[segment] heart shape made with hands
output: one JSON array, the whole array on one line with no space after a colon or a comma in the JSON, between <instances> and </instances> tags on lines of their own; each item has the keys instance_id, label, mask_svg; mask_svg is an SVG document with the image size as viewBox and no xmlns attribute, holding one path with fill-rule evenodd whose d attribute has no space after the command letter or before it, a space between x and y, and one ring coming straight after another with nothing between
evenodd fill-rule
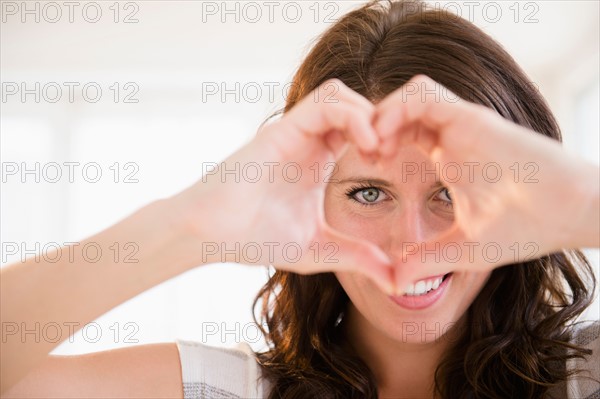
<instances>
[{"instance_id":1,"label":"heart shape made with hands","mask_svg":"<svg viewBox=\"0 0 600 399\"><path fill-rule=\"evenodd\" d=\"M536 181L536 164L525 159L520 164L515 144L533 139L532 146L536 146L535 140L548 144L541 135L517 135L527 130L505 120L489 108L465 101L425 75L418 75L376 105L373 126L379 141L372 160L393 157L402 146L417 145L435 165L436 177L452 194L454 221L450 228L425 242L403 242L401 254L393 262L393 283L396 294L405 292L403 287L422 279L441 276L454 271L487 272L499 266L538 257L543 249L534 241L516 237L512 226L519 226L519 215L506 214L506 202L526 199L518 191L519 179L530 183ZM522 237L535 237L535 232L525 232Z\"/></svg>"},{"instance_id":2,"label":"heart shape made with hands","mask_svg":"<svg viewBox=\"0 0 600 399\"><path fill-rule=\"evenodd\" d=\"M425 75L418 75L375 105L337 80L330 82L339 87L333 101L317 103L308 97L295 104L274 127L265 132L267 152L280 160L292 160L310 169L315 163L339 159L351 145L355 145L362 155L374 162L392 158L401 147L418 146L436 167L437 178L450 192L454 217L452 226L425 242L408 243L393 259L380 248L367 240L342 233L325 222L324 209L314 210L324 203L325 183L303 178L296 186L272 192L270 196L281 202L267 200L262 216L279 211L288 225L301 224L296 231L278 230L282 237L293 239L308 247L316 242L334 242L339 245L338 266L307 261L300 265L282 264L282 269L303 273L352 269L339 266L347 263L368 275L387 292L403 293L405 287L418 280L455 271L488 272L499 266L532 259L561 248L549 232L546 238L540 236L540 232L550 231L557 221L546 222L546 214L555 214L568 201L570 209L577 209L576 200L553 188L554 176L573 172L572 159L567 158L556 141L506 120L490 108L465 101ZM270 222L281 225L283 218L275 218L261 224L259 237L271 236ZM250 194L263 195L261 191L249 186ZM251 151L241 159L257 155ZM280 208L273 208L273 203L281 204Z\"/></svg>"}]
</instances>

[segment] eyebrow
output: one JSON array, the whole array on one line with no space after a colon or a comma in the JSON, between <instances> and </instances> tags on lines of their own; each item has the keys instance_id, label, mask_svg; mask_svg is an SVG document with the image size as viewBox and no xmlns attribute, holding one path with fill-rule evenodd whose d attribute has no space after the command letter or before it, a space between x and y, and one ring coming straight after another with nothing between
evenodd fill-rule
<instances>
[{"instance_id":1,"label":"eyebrow","mask_svg":"<svg viewBox=\"0 0 600 399\"><path fill-rule=\"evenodd\" d=\"M367 185L379 186L384 187L392 187L391 183L385 180L377 178L369 177L350 177L345 179L339 180L335 180L336 184L359 183Z\"/></svg>"},{"instance_id":2,"label":"eyebrow","mask_svg":"<svg viewBox=\"0 0 600 399\"><path fill-rule=\"evenodd\" d=\"M336 180L331 183L340 184L357 183L365 185L369 185L388 188L393 187L392 183L386 180L378 178L370 177L353 176L340 180ZM429 188L436 188L444 186L441 181L437 180Z\"/></svg>"}]
</instances>

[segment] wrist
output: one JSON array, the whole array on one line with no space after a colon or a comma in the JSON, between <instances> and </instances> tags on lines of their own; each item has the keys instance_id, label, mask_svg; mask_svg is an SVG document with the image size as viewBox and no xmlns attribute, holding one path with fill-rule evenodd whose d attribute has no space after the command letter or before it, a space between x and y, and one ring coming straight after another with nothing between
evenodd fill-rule
<instances>
[{"instance_id":1,"label":"wrist","mask_svg":"<svg viewBox=\"0 0 600 399\"><path fill-rule=\"evenodd\" d=\"M190 221L191 217L189 207L177 196L169 198L155 201L143 208L144 217L152 220L148 225L155 226L161 239L157 241L156 249L152 251L151 255L155 261L159 262L169 268L173 267L177 273L183 272L203 264L200 248L202 239L199 237L198 232L193 230Z\"/></svg>"},{"instance_id":2,"label":"wrist","mask_svg":"<svg viewBox=\"0 0 600 399\"><path fill-rule=\"evenodd\" d=\"M588 185L590 193L588 202L589 206L589 221L587 221L587 225L589 226L588 233L589 240L587 240L583 247L600 248L600 168L596 165L589 164L590 173L590 177L588 180Z\"/></svg>"},{"instance_id":3,"label":"wrist","mask_svg":"<svg viewBox=\"0 0 600 399\"><path fill-rule=\"evenodd\" d=\"M596 165L586 162L582 166L580 173L576 174L573 179L576 185L574 195L581 199L580 208L574 216L573 222L574 230L571 236L573 240L572 247L581 248L596 248L600 247L600 168Z\"/></svg>"}]
</instances>

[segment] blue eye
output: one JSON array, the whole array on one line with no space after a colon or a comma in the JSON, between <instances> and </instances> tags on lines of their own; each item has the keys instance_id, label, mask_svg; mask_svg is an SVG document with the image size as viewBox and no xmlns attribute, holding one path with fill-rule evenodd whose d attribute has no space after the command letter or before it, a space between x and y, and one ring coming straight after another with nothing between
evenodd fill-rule
<instances>
[{"instance_id":1,"label":"blue eye","mask_svg":"<svg viewBox=\"0 0 600 399\"><path fill-rule=\"evenodd\" d=\"M346 193L348 197L357 202L363 205L373 205L378 203L385 198L385 193L377 187L372 187L351 187Z\"/></svg>"},{"instance_id":2,"label":"blue eye","mask_svg":"<svg viewBox=\"0 0 600 399\"><path fill-rule=\"evenodd\" d=\"M437 197L441 200L447 204L444 205L448 206L451 206L452 204L452 198L450 192L447 188L444 188L439 192Z\"/></svg>"},{"instance_id":3,"label":"blue eye","mask_svg":"<svg viewBox=\"0 0 600 399\"><path fill-rule=\"evenodd\" d=\"M379 190L374 188L369 188L359 192L360 196L367 202L372 203L370 202L374 202L378 199L379 195Z\"/></svg>"}]
</instances>

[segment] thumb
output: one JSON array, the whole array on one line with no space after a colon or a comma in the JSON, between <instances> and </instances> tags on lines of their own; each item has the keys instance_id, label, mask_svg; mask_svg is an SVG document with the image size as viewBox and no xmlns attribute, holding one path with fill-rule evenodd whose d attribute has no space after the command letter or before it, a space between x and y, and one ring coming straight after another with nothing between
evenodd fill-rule
<instances>
[{"instance_id":1,"label":"thumb","mask_svg":"<svg viewBox=\"0 0 600 399\"><path fill-rule=\"evenodd\" d=\"M472 264L472 251L473 247L467 242L465 234L456 224L455 226L441 235L430 241L418 243L404 243L400 261L394 266L394 282L396 289L396 294L402 294L406 292L407 286L428 277L443 275L456 270L469 268L469 260Z\"/></svg>"},{"instance_id":2,"label":"thumb","mask_svg":"<svg viewBox=\"0 0 600 399\"><path fill-rule=\"evenodd\" d=\"M393 273L391 261L387 255L376 245L365 240L358 239L335 230L324 223L321 230L322 242L335 246L335 254L332 253L331 248L328 253L332 256L319 258L317 263L329 263L329 270L334 270L358 272L370 278L385 292L389 294L393 294Z\"/></svg>"}]
</instances>

